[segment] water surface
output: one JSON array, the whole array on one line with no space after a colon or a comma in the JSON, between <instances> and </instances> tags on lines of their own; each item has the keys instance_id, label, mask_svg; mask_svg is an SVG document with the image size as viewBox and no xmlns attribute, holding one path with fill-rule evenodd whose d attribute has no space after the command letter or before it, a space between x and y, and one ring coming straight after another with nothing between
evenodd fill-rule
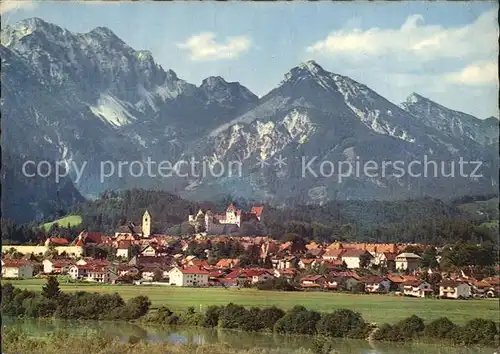
<instances>
[{"instance_id":1,"label":"water surface","mask_svg":"<svg viewBox=\"0 0 500 354\"><path fill-rule=\"evenodd\" d=\"M75 321L55 320L2 318L3 326L22 330L30 336L42 336L48 333L62 331L75 335L82 335L89 332L116 337L126 341L132 337L158 343L164 342L179 343L214 344L225 344L238 349L246 349L254 347L291 349L292 350L302 348L308 349L312 348L313 338L306 336L285 336L268 333L252 333L219 329L149 326L145 326L121 322L85 321ZM370 342L359 340L334 339L335 347L338 353L357 354L495 354L495 350L491 348L465 347L454 347L432 344L419 344L415 343L403 344L380 342Z\"/></svg>"}]
</instances>

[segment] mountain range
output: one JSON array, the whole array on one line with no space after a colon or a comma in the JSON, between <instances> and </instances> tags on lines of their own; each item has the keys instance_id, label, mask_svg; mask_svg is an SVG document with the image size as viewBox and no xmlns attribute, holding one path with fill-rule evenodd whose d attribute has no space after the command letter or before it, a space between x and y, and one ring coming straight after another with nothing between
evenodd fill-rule
<instances>
[{"instance_id":1,"label":"mountain range","mask_svg":"<svg viewBox=\"0 0 500 354\"><path fill-rule=\"evenodd\" d=\"M286 73L282 82L261 98L238 82L228 82L220 77L208 77L198 86L180 79L177 74L158 65L150 52L133 49L106 27L99 27L87 33L74 33L37 18L30 18L2 28L0 52L2 61L2 145L14 156L38 155L53 161L64 161L78 190L84 195L92 197L107 189L145 188L166 190L187 198L205 200L227 194L280 205L298 203L321 203L334 199L398 199L428 195L445 198L462 194L485 194L498 191L498 119L493 117L484 120L445 107L414 92L401 104L394 104L366 86L342 75L329 72L313 61L301 63ZM456 161L483 161L480 178L419 177L357 174L339 179L339 171L316 176L310 173L304 175L304 160L315 158L308 171L321 171L323 161L362 163L369 161L401 161L407 164L414 160ZM220 176L145 176L135 177L127 173L100 178L101 161L148 161L204 161L214 167L217 163L227 166L233 161L241 161L243 173ZM72 164L80 166L87 162L82 177L77 180ZM284 162L277 168L275 161Z\"/></svg>"}]
</instances>

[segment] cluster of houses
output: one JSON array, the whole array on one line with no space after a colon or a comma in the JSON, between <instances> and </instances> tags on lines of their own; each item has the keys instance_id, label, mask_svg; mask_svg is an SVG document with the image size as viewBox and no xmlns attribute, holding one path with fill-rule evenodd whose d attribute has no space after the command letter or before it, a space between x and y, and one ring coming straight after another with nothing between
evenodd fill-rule
<instances>
[{"instance_id":1,"label":"cluster of houses","mask_svg":"<svg viewBox=\"0 0 500 354\"><path fill-rule=\"evenodd\" d=\"M2 259L2 278L30 278L37 274L65 275L74 280L104 283L119 283L129 279L135 279L144 282L154 282L165 285L191 287L234 287L251 286L274 279L282 278L304 290L354 291L370 293L386 293L393 292L397 295L417 297L436 297L457 299L475 297L498 297L500 289L500 277L491 277L479 281L468 276L463 271L459 274L451 274L434 286L423 279L422 273L416 272L412 275L397 274L361 276L358 272L340 267L333 267L325 274L302 275L303 268L244 268L239 266L239 259L222 259L213 265L209 265L206 260L200 260L195 257L185 257L178 259L160 256L144 256L140 255L132 258L129 262L121 263L85 258L79 260L65 259L46 259L40 264L27 260Z\"/></svg>"},{"instance_id":2,"label":"cluster of houses","mask_svg":"<svg viewBox=\"0 0 500 354\"><path fill-rule=\"evenodd\" d=\"M455 274L445 274L436 269L421 269L421 257L407 249L425 249L425 245L357 243L335 242L329 244L311 243L303 244L292 241L282 242L263 236L245 236L237 237L202 233L185 237L151 234L151 214L147 210L143 215L141 227L131 224L119 228L114 235L108 236L98 232L82 232L71 242L65 239L52 237L47 239L44 244L35 246L3 246L2 278L26 278L51 274L64 275L73 280L106 283L135 282L151 282L174 286L202 287L211 286L251 286L274 279L286 279L289 283L302 290L349 291L372 293L393 293L416 297L438 296L444 298L497 297L500 289L499 276L480 280L463 272ZM208 229L217 227L212 225L240 225L243 220L250 219L261 220L262 208L255 207L248 213L243 213L231 204L225 214L215 215L208 212L191 215L189 219L192 223L203 222ZM210 253L217 243L237 243L241 249L257 254L261 267L243 267L240 259L217 259ZM91 246L97 247L106 246L115 251L115 261L85 257L86 251ZM205 250L205 257L198 258L188 253L193 243ZM440 273L441 277L439 284L431 284L426 281L431 273ZM5 255L8 250L26 255L23 259L12 259ZM41 259L50 248L56 253L40 262L32 259Z\"/></svg>"}]
</instances>

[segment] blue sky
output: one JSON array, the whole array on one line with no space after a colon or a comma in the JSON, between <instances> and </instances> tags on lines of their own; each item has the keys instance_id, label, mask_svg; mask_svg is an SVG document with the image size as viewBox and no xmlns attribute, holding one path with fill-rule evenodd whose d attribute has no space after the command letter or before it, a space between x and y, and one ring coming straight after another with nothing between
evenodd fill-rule
<instances>
[{"instance_id":1,"label":"blue sky","mask_svg":"<svg viewBox=\"0 0 500 354\"><path fill-rule=\"evenodd\" d=\"M497 37L497 2L370 2L334 3L325 2L307 3L205 3L117 2L107 3L59 2L15 3L7 0L2 7L2 26L28 17L38 17L76 32L86 32L98 26L107 26L133 48L150 50L157 62L167 69L173 69L181 78L198 85L206 76L219 75L230 81L238 81L260 96L279 84L285 73L302 61L314 59L327 70L350 77L365 84L397 104L411 93L416 92L449 107L485 118L492 115L498 116L497 95Z\"/></svg>"}]
</instances>

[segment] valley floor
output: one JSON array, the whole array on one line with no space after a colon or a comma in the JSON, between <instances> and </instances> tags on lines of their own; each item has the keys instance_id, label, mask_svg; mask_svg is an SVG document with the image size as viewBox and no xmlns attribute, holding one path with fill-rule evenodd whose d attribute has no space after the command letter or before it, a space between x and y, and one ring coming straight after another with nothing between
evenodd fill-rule
<instances>
[{"instance_id":1,"label":"valley floor","mask_svg":"<svg viewBox=\"0 0 500 354\"><path fill-rule=\"evenodd\" d=\"M474 318L481 318L498 321L498 299L462 300L447 300L401 297L392 295L358 294L323 292L285 292L248 289L200 288L183 288L168 286L123 285L113 285L74 283L65 283L60 281L61 290L70 292L83 291L105 293L117 293L126 300L139 295L148 296L152 302L153 309L165 306L175 312L184 310L191 305L197 311L204 310L211 305L225 305L232 303L249 307L253 306L262 307L275 305L286 310L296 305L302 305L309 309L324 312L330 312L339 308L345 308L360 312L364 319L369 322L381 323L393 323L415 314L426 321L430 321L445 316L455 323L461 325ZM31 279L27 280L2 280L2 283L10 282L16 287L33 291L40 291L46 279Z\"/></svg>"}]
</instances>

